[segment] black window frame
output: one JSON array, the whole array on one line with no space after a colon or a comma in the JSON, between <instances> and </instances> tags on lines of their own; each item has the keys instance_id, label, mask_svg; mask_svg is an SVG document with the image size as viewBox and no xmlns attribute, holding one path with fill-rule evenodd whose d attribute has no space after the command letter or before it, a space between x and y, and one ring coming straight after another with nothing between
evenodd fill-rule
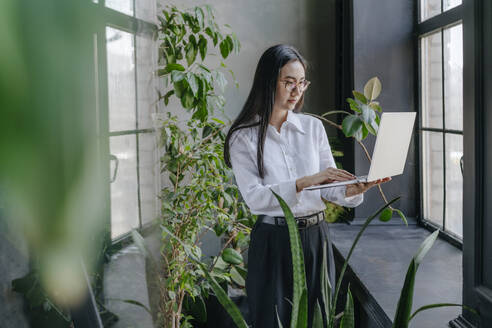
<instances>
[{"instance_id":1,"label":"black window frame","mask_svg":"<svg viewBox=\"0 0 492 328\"><path fill-rule=\"evenodd\" d=\"M443 12L444 0L441 0L441 13L421 21L421 0L416 0L416 25L415 34L416 82L417 86L415 95L416 99L415 103L418 104L418 128L417 126L418 152L419 156L418 163L418 173L420 189L419 191L420 197L418 221L419 224L431 231L439 230L439 236L461 250L463 246L463 239L448 230L445 230L446 184L446 147L446 134L452 134L463 135L463 130L456 130L446 129L445 123L444 84L444 60L443 58L441 70L442 74L443 106L442 110L443 128L438 128L422 127L422 83L421 38L437 32L441 34L441 44L443 47L444 30L463 23L463 4L454 7ZM441 226L425 218L423 206L424 202L423 195L423 163L421 162L423 157L423 149L422 134L424 131L435 132L440 132L443 136L443 225ZM440 56L444 56L443 50Z\"/></svg>"}]
</instances>

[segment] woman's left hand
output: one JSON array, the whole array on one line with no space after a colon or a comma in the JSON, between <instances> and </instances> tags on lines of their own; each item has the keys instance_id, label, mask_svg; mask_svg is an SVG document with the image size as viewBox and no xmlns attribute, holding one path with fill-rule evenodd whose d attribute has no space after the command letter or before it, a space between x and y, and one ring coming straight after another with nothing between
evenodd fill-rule
<instances>
[{"instance_id":1,"label":"woman's left hand","mask_svg":"<svg viewBox=\"0 0 492 328\"><path fill-rule=\"evenodd\" d=\"M387 177L387 178L375 180L375 181L368 182L355 184L347 185L346 190L346 197L354 196L365 192L369 189L376 185L387 182L391 180L391 177Z\"/></svg>"}]
</instances>

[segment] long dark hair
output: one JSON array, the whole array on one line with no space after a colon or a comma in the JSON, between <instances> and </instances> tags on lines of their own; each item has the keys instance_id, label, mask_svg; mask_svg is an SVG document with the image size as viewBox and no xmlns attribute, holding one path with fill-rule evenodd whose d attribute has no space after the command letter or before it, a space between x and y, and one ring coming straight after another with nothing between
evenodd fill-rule
<instances>
[{"instance_id":1,"label":"long dark hair","mask_svg":"<svg viewBox=\"0 0 492 328\"><path fill-rule=\"evenodd\" d=\"M273 110L278 79L281 68L291 60L297 60L303 65L305 72L307 67L307 62L294 47L289 45L280 44L268 48L262 55L259 60L256 70L252 87L243 109L233 123L226 136L224 147L224 158L227 166L231 168L229 142L233 133L239 129L251 127L259 125L258 134L257 161L257 165L260 177L264 179L263 152L267 129ZM293 111L300 112L304 103L304 94L302 94ZM259 123L254 120L256 113L260 118Z\"/></svg>"}]
</instances>

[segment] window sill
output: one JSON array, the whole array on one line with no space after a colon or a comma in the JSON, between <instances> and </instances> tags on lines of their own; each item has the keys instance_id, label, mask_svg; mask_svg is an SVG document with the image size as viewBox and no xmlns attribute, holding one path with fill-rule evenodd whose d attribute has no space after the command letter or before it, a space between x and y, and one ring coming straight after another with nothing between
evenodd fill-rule
<instances>
[{"instance_id":1,"label":"window sill","mask_svg":"<svg viewBox=\"0 0 492 328\"><path fill-rule=\"evenodd\" d=\"M361 315L360 327L391 327L392 322L409 263L424 239L430 234L428 230L417 225L414 220L409 220L409 227L392 220L388 223L375 223L370 225L360 239L352 255L347 272L347 276L351 284L352 292L364 311L365 320ZM422 306L433 303L462 303L462 252L458 249L442 239L438 239L421 264L416 277L413 311ZM330 225L337 267L340 267L349 251L353 241L361 226L359 221L355 220L351 225L340 223ZM421 312L411 322L413 327L447 327L449 321L454 319L460 315L462 309L458 307L446 307ZM367 325L362 321L368 320Z\"/></svg>"}]
</instances>

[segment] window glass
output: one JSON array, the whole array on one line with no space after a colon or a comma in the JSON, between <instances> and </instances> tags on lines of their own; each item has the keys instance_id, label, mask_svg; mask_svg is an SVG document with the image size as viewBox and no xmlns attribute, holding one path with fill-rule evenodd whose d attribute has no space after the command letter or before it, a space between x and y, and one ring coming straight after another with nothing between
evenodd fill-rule
<instances>
[{"instance_id":1,"label":"window glass","mask_svg":"<svg viewBox=\"0 0 492 328\"><path fill-rule=\"evenodd\" d=\"M143 20L147 21L152 22L156 21L156 4L155 0L136 0L135 3L135 9L136 17Z\"/></svg>"},{"instance_id":2,"label":"window glass","mask_svg":"<svg viewBox=\"0 0 492 328\"><path fill-rule=\"evenodd\" d=\"M437 15L441 13L441 0L420 0L421 21L422 21Z\"/></svg>"},{"instance_id":3,"label":"window glass","mask_svg":"<svg viewBox=\"0 0 492 328\"><path fill-rule=\"evenodd\" d=\"M150 222L156 218L158 214L157 184L159 173L159 163L157 159L155 134L151 133L141 133L139 136L139 161L140 195L142 222L143 224Z\"/></svg>"},{"instance_id":4,"label":"window glass","mask_svg":"<svg viewBox=\"0 0 492 328\"><path fill-rule=\"evenodd\" d=\"M455 7L462 4L462 0L443 0L443 10L445 11Z\"/></svg>"},{"instance_id":5,"label":"window glass","mask_svg":"<svg viewBox=\"0 0 492 328\"><path fill-rule=\"evenodd\" d=\"M111 237L113 239L129 231L134 228L138 227L139 223L138 207L137 188L138 183L137 176L136 135L124 135L122 136L114 136L110 137L110 154L116 156L118 163L116 178L111 184ZM116 164L113 160L112 171L109 176L113 176Z\"/></svg>"},{"instance_id":6,"label":"window glass","mask_svg":"<svg viewBox=\"0 0 492 328\"><path fill-rule=\"evenodd\" d=\"M446 134L446 212L445 229L461 237L462 237L463 189L463 178L461 170L460 161L463 155L463 136L455 134Z\"/></svg>"},{"instance_id":7,"label":"window glass","mask_svg":"<svg viewBox=\"0 0 492 328\"><path fill-rule=\"evenodd\" d=\"M422 131L422 163L423 193L423 202L424 218L442 226L443 222L444 183L443 178L444 174L443 167L443 137L442 133L438 132Z\"/></svg>"},{"instance_id":8,"label":"window glass","mask_svg":"<svg viewBox=\"0 0 492 328\"><path fill-rule=\"evenodd\" d=\"M422 127L435 128L443 128L442 115L443 102L442 87L442 52L441 31L421 38L421 74L422 120Z\"/></svg>"},{"instance_id":9,"label":"window glass","mask_svg":"<svg viewBox=\"0 0 492 328\"><path fill-rule=\"evenodd\" d=\"M133 16L133 1L131 0L105 0L105 3L106 7L113 9L120 12L128 15ZM137 1L143 1L141 0L134 0Z\"/></svg>"},{"instance_id":10,"label":"window glass","mask_svg":"<svg viewBox=\"0 0 492 328\"><path fill-rule=\"evenodd\" d=\"M125 130L136 130L136 112L135 107L136 103L135 86L134 39L132 34L114 28L106 27L107 39L107 59L108 81L109 117L109 124L110 132Z\"/></svg>"},{"instance_id":11,"label":"window glass","mask_svg":"<svg viewBox=\"0 0 492 328\"><path fill-rule=\"evenodd\" d=\"M137 64L137 77L138 121L138 129L151 128L152 126L152 114L157 110L157 93L155 83L154 69L156 65L154 56L157 51L155 44L151 39L137 36L136 41L137 48L136 52Z\"/></svg>"},{"instance_id":12,"label":"window glass","mask_svg":"<svg viewBox=\"0 0 492 328\"><path fill-rule=\"evenodd\" d=\"M444 45L443 49L444 53L444 69L445 107L445 125L446 129L459 130L463 130L463 49L462 24L444 30Z\"/></svg>"}]
</instances>

